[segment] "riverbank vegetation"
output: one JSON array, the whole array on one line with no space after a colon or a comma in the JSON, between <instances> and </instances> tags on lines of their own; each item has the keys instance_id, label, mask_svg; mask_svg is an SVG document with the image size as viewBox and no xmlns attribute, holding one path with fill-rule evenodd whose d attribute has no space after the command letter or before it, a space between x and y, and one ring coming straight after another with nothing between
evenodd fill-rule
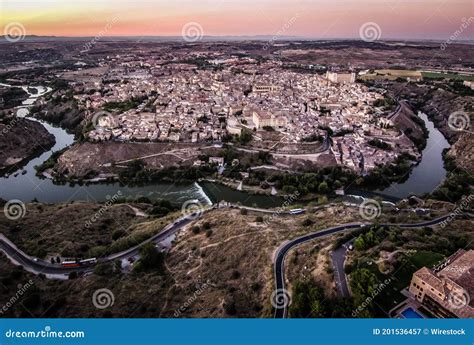
<instances>
[{"instance_id":1,"label":"riverbank vegetation","mask_svg":"<svg viewBox=\"0 0 474 345\"><path fill-rule=\"evenodd\" d=\"M154 182L185 183L191 183L203 178L211 175L216 172L216 167L207 165L201 166L196 166L170 167L159 170L147 168L144 162L140 160L135 160L127 164L125 169L120 170L118 176L120 183L131 185L142 185Z\"/></svg>"},{"instance_id":2,"label":"riverbank vegetation","mask_svg":"<svg viewBox=\"0 0 474 345\"><path fill-rule=\"evenodd\" d=\"M38 176L42 176L44 172L48 171L46 170L54 169L55 165L56 165L59 158L67 149L67 147L63 149L53 152L50 157L49 157L42 163L41 164L34 167L36 171L36 175Z\"/></svg>"},{"instance_id":3,"label":"riverbank vegetation","mask_svg":"<svg viewBox=\"0 0 474 345\"><path fill-rule=\"evenodd\" d=\"M434 198L445 201L456 202L460 200L463 196L471 194L471 189L474 184L474 178L472 174L457 166L455 158L447 155L448 150L445 150L443 155L444 161L444 166L447 171L447 177L442 183L432 194Z\"/></svg>"},{"instance_id":4,"label":"riverbank vegetation","mask_svg":"<svg viewBox=\"0 0 474 345\"><path fill-rule=\"evenodd\" d=\"M292 194L298 192L300 196L306 198L324 196L334 196L337 191L350 187L372 190L389 186L393 182L398 182L408 177L412 167L416 162L416 158L408 154L402 154L391 164L376 167L368 175L360 176L351 170L338 166L321 168L311 172L303 171L297 171L293 173L265 168L273 164L271 154L265 151L260 151L255 153L241 152L231 147L226 147L218 154L227 163L224 169L214 164L204 164L197 166L174 166L158 169L148 166L142 159L134 160L119 166L112 163L109 170L115 174L109 174L102 182L118 182L122 185L139 186L156 183L164 183L187 184L203 179L212 179L230 186L230 180L238 184L241 180L248 189L269 193L271 187L284 194ZM58 157L63 153L61 151L55 153L41 165L36 168L39 176L46 171L51 170L55 183L86 184L97 176L97 172L91 170L87 176L79 178L54 173ZM203 162L207 162L210 156L201 154L198 158Z\"/></svg>"},{"instance_id":5,"label":"riverbank vegetation","mask_svg":"<svg viewBox=\"0 0 474 345\"><path fill-rule=\"evenodd\" d=\"M0 90L0 99L3 99L2 109L10 109L18 106L22 104L28 97L28 93L24 91L21 87L5 87L7 88L2 87ZM1 116L5 111L0 111Z\"/></svg>"},{"instance_id":6,"label":"riverbank vegetation","mask_svg":"<svg viewBox=\"0 0 474 345\"><path fill-rule=\"evenodd\" d=\"M74 92L73 91L65 81L66 85L62 86L62 82L52 91L44 96L45 103L37 103L31 107L30 112L34 117L41 119L60 127L73 134L78 138L82 132L83 121L85 117L85 110L81 108L74 96Z\"/></svg>"}]
</instances>

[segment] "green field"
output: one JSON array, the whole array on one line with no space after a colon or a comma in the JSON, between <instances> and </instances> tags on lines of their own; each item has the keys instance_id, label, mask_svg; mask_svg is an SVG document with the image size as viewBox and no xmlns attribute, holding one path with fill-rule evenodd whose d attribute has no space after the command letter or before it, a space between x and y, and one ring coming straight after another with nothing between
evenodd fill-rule
<instances>
[{"instance_id":1,"label":"green field","mask_svg":"<svg viewBox=\"0 0 474 345\"><path fill-rule=\"evenodd\" d=\"M364 265L363 267L368 269L378 277L380 283L384 282L386 279L390 279L390 283L375 297L375 304L381 313L376 316L385 316L386 313L395 306L400 303L406 298L400 291L409 286L413 273L424 266L430 268L442 262L445 257L441 254L429 251L418 251L413 254L406 254L404 258L391 274L385 275L381 273L376 265Z\"/></svg>"},{"instance_id":2,"label":"green field","mask_svg":"<svg viewBox=\"0 0 474 345\"><path fill-rule=\"evenodd\" d=\"M429 79L447 79L469 81L474 81L474 76L462 75L455 73L429 72L424 72L409 70L403 70L383 69L381 70L376 70L371 73L359 76L359 79L366 80L395 80L398 78L408 78L417 79L421 77Z\"/></svg>"},{"instance_id":3,"label":"green field","mask_svg":"<svg viewBox=\"0 0 474 345\"><path fill-rule=\"evenodd\" d=\"M386 69L381 69L379 70L375 70L371 73L360 76L360 79L367 80L395 80L398 78L405 78L403 79L409 78L416 79L421 78L422 74L418 71L408 70Z\"/></svg>"},{"instance_id":4,"label":"green field","mask_svg":"<svg viewBox=\"0 0 474 345\"><path fill-rule=\"evenodd\" d=\"M462 75L457 74L453 73L447 73L427 72L422 72L422 74L423 78L440 79L450 79L468 81L472 81L474 80L474 76Z\"/></svg>"}]
</instances>

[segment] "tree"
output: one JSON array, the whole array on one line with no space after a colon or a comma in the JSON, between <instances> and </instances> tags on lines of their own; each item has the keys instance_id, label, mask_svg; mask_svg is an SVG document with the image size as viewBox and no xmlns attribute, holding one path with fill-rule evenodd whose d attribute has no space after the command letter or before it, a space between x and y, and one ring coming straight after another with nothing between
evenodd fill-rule
<instances>
[{"instance_id":1,"label":"tree","mask_svg":"<svg viewBox=\"0 0 474 345\"><path fill-rule=\"evenodd\" d=\"M351 279L350 284L354 297L356 305L362 304L367 298L372 296L378 284L378 280L374 273L365 268L354 270L354 272L351 275Z\"/></svg>"},{"instance_id":2,"label":"tree","mask_svg":"<svg viewBox=\"0 0 474 345\"><path fill-rule=\"evenodd\" d=\"M115 262L114 260L114 272L118 274L121 274L122 272L122 264L120 260L116 260Z\"/></svg>"},{"instance_id":3,"label":"tree","mask_svg":"<svg viewBox=\"0 0 474 345\"><path fill-rule=\"evenodd\" d=\"M155 247L153 243L149 242L143 246L140 250L140 258L139 262L141 263L140 268L145 271L153 269L156 269L161 272L163 268L164 260L164 254L158 251Z\"/></svg>"},{"instance_id":4,"label":"tree","mask_svg":"<svg viewBox=\"0 0 474 345\"><path fill-rule=\"evenodd\" d=\"M112 266L112 264L108 263L99 263L101 264L97 264L94 269L94 274L101 276L111 276L114 270Z\"/></svg>"},{"instance_id":5,"label":"tree","mask_svg":"<svg viewBox=\"0 0 474 345\"><path fill-rule=\"evenodd\" d=\"M321 193L325 194L329 192L329 188L327 183L328 182L324 181L320 183L318 187L318 191Z\"/></svg>"},{"instance_id":6,"label":"tree","mask_svg":"<svg viewBox=\"0 0 474 345\"><path fill-rule=\"evenodd\" d=\"M325 309L323 303L319 300L314 300L311 302L310 309L311 310L310 313L311 317L316 318L324 318L325 316Z\"/></svg>"},{"instance_id":7,"label":"tree","mask_svg":"<svg viewBox=\"0 0 474 345\"><path fill-rule=\"evenodd\" d=\"M124 236L125 235L125 231L120 229L116 230L112 233L112 239L115 241L120 238Z\"/></svg>"},{"instance_id":8,"label":"tree","mask_svg":"<svg viewBox=\"0 0 474 345\"><path fill-rule=\"evenodd\" d=\"M252 132L247 129L244 128L241 132L240 137L239 135L238 140L243 146L252 140Z\"/></svg>"},{"instance_id":9,"label":"tree","mask_svg":"<svg viewBox=\"0 0 474 345\"><path fill-rule=\"evenodd\" d=\"M290 312L291 316L299 318L316 317L327 317L327 311L324 293L323 294L323 289L312 281L301 282L300 280L295 283Z\"/></svg>"},{"instance_id":10,"label":"tree","mask_svg":"<svg viewBox=\"0 0 474 345\"><path fill-rule=\"evenodd\" d=\"M359 236L354 242L354 247L356 250L361 251L365 249L366 248L366 244L363 237L361 236Z\"/></svg>"}]
</instances>

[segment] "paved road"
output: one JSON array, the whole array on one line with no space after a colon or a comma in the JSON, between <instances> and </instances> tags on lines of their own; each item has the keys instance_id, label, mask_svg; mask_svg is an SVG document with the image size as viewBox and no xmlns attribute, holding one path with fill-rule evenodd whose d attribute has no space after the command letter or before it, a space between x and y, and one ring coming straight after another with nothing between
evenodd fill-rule
<instances>
[{"instance_id":1,"label":"paved road","mask_svg":"<svg viewBox=\"0 0 474 345\"><path fill-rule=\"evenodd\" d=\"M4 252L11 260L21 265L27 270L36 274L67 275L72 272L85 273L93 270L93 266L85 267L67 268L45 261L37 259L26 254L19 249L10 241L5 236L0 234L0 250ZM302 244L315 239L345 231L355 229L372 225L373 224L351 223L329 228L302 236L293 240L285 242L275 251L274 269L276 289L277 292L285 291L284 262L286 254L292 249ZM142 246L150 242L157 243L162 241L169 237L194 220L188 217L182 217L167 226L159 233L145 241L127 250L107 256L98 260L99 263L109 262L120 259L126 259L137 255ZM414 224L379 224L382 226L397 226L403 228L415 228L434 225L441 223L452 215L446 215L436 219ZM287 317L288 313L288 307L286 304L284 307L275 309L275 318L280 318ZM241 208L264 213L275 213L275 211L234 205L231 205L237 208ZM210 212L218 206L214 206L203 211L203 212ZM286 210L283 214L289 214Z\"/></svg>"},{"instance_id":2,"label":"paved road","mask_svg":"<svg viewBox=\"0 0 474 345\"><path fill-rule=\"evenodd\" d=\"M409 108L411 109L405 101L401 100L397 106L397 107L394 112L387 117L387 119L392 120L399 115L401 110L405 108Z\"/></svg>"},{"instance_id":3,"label":"paved road","mask_svg":"<svg viewBox=\"0 0 474 345\"><path fill-rule=\"evenodd\" d=\"M352 239L345 243L331 253L331 257L335 274L336 283L339 293L343 297L349 297L350 293L344 269L344 264L348 247L355 241Z\"/></svg>"},{"instance_id":4,"label":"paved road","mask_svg":"<svg viewBox=\"0 0 474 345\"><path fill-rule=\"evenodd\" d=\"M274 269L276 289L277 295L282 294L285 290L284 265L285 257L290 250L304 243L320 238L342 232L373 225L369 223L364 224L360 223L351 223L329 228L313 233L308 234L300 237L288 242L286 242L278 248L275 254ZM433 220L411 224L379 224L382 226L397 226L403 228L415 228L434 225L441 223L449 217L449 215L443 216ZM283 303L280 308L275 308L275 318L284 318L288 316L288 307L287 303Z\"/></svg>"},{"instance_id":5,"label":"paved road","mask_svg":"<svg viewBox=\"0 0 474 345\"><path fill-rule=\"evenodd\" d=\"M236 146L232 143L227 143L228 145L233 146L236 150L250 153L267 152L276 157L291 157L302 158L319 157L319 155L324 154L330 149L330 138L327 133L323 141L323 146L316 151L312 153L301 154L295 153L282 153L274 152L270 150L260 149L255 149L247 148Z\"/></svg>"},{"instance_id":6,"label":"paved road","mask_svg":"<svg viewBox=\"0 0 474 345\"><path fill-rule=\"evenodd\" d=\"M28 255L18 248L10 240L0 233L0 251L4 252L10 260L19 264L26 270L35 274L57 275L66 276L72 272L83 273L92 272L95 266L69 267L63 267L58 264L52 264L48 261L41 260ZM129 249L98 259L98 263L104 263L131 258L139 254L140 248L148 242L158 243L175 234L186 225L193 221L193 218L184 216L179 218L172 223L166 226L161 232ZM289 215L290 211L280 211L248 207L239 205L229 204L231 207L268 214ZM215 205L202 211L203 213L211 211L218 207Z\"/></svg>"},{"instance_id":7,"label":"paved road","mask_svg":"<svg viewBox=\"0 0 474 345\"><path fill-rule=\"evenodd\" d=\"M0 233L0 251L4 252L10 260L23 266L26 270L35 274L58 275L62 275L67 276L70 272L85 273L93 271L94 266L86 266L69 268L60 266L59 264L52 264L48 261L41 260L28 255L18 248L10 240ZM158 243L177 233L177 232L195 219L184 216L179 218L172 223L168 225L159 233L129 249L98 259L98 263L104 263L131 258L139 254L140 248L149 242ZM245 209L262 213L272 214L277 211L271 210L261 209L236 205L232 205L233 208ZM217 204L212 207L203 210L203 214L217 208ZM289 211L282 211L278 214L289 214Z\"/></svg>"},{"instance_id":8,"label":"paved road","mask_svg":"<svg viewBox=\"0 0 474 345\"><path fill-rule=\"evenodd\" d=\"M36 274L67 275L72 272L84 273L92 271L95 268L92 266L88 266L69 268L65 267L32 257L28 255L16 247L12 242L7 239L4 235L0 234L0 250L4 252L11 260L23 266L26 270ZM149 242L158 243L164 240L178 231L183 227L193 221L193 219L185 217L181 217L164 228L161 232L133 247L123 251L98 259L98 263L104 263L116 260L129 258L137 255L141 247ZM213 208L204 210L207 212Z\"/></svg>"}]
</instances>

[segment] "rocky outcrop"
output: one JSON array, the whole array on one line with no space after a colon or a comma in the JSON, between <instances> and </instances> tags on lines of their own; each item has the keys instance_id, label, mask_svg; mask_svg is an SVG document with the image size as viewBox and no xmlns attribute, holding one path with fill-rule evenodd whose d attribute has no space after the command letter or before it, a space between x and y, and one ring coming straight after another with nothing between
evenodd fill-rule
<instances>
[{"instance_id":1,"label":"rocky outcrop","mask_svg":"<svg viewBox=\"0 0 474 345\"><path fill-rule=\"evenodd\" d=\"M460 136L458 140L451 148L448 153L448 156L452 157L456 160L456 165L466 171L470 172L474 171L474 145L472 145L474 138L474 134L466 132Z\"/></svg>"},{"instance_id":2,"label":"rocky outcrop","mask_svg":"<svg viewBox=\"0 0 474 345\"><path fill-rule=\"evenodd\" d=\"M31 157L35 155L49 150L55 143L55 137L47 131L41 123L27 119L17 118L10 118L4 119L0 123L0 173L4 173L10 170L17 170Z\"/></svg>"}]
</instances>

